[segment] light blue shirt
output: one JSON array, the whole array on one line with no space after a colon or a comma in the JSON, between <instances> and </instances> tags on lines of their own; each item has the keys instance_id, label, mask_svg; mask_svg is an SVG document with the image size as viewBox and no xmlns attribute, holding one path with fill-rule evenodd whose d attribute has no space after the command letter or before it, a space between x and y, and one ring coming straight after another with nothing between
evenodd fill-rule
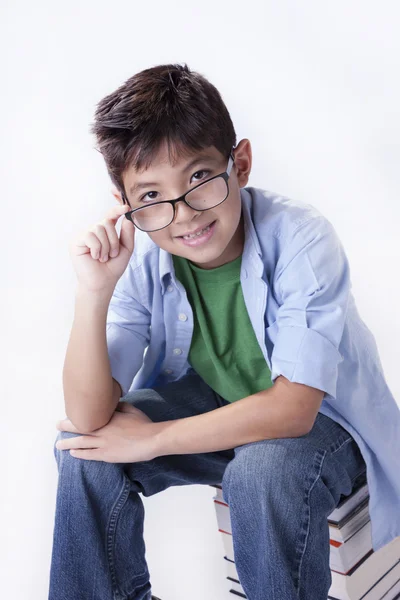
<instances>
[{"instance_id":1,"label":"light blue shirt","mask_svg":"<svg viewBox=\"0 0 400 600\"><path fill-rule=\"evenodd\" d=\"M374 337L359 315L352 295L349 264L341 243L331 223L313 206L291 200L268 191L247 186L241 190L245 230L245 240L241 268L241 285L250 320L274 381L281 374L289 380L323 390L325 394L319 411L343 426L355 439L366 463L370 498L369 503L373 550L378 550L400 534L400 410L386 383ZM171 255L157 246L144 232L136 231L135 248L127 268L117 283L108 311L106 334L112 375L120 384L124 396L130 390L149 387L180 379L190 367L188 357L193 329L193 314L184 288L175 276Z\"/></svg>"}]
</instances>

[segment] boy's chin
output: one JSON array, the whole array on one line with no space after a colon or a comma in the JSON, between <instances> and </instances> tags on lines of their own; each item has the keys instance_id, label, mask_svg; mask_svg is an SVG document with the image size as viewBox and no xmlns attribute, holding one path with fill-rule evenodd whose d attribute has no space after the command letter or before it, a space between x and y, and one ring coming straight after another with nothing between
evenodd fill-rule
<instances>
[{"instance_id":1,"label":"boy's chin","mask_svg":"<svg viewBox=\"0 0 400 600\"><path fill-rule=\"evenodd\" d=\"M173 254L180 256L200 265L203 263L218 261L222 254L222 251L218 251L206 250L207 249L202 250L195 248L174 248Z\"/></svg>"},{"instance_id":2,"label":"boy's chin","mask_svg":"<svg viewBox=\"0 0 400 600\"><path fill-rule=\"evenodd\" d=\"M227 257L225 252L222 249L211 251L211 248L210 251L205 251L201 252L197 251L187 252L183 252L179 254L181 256L192 262L192 263L201 268L208 269L216 268L232 260L232 258Z\"/></svg>"}]
</instances>

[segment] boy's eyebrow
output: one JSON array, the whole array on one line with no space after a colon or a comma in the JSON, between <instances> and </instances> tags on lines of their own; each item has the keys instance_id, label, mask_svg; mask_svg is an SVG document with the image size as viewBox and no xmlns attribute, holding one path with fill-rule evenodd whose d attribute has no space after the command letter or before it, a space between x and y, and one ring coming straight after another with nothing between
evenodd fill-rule
<instances>
[{"instance_id":1,"label":"boy's eyebrow","mask_svg":"<svg viewBox=\"0 0 400 600\"><path fill-rule=\"evenodd\" d=\"M191 169L193 166L199 163L216 163L218 162L216 158L210 155L200 155L191 160L182 170L182 173L184 173ZM138 182L129 188L129 193L130 195L139 189L145 188L146 187L155 186L159 185L159 182Z\"/></svg>"}]
</instances>

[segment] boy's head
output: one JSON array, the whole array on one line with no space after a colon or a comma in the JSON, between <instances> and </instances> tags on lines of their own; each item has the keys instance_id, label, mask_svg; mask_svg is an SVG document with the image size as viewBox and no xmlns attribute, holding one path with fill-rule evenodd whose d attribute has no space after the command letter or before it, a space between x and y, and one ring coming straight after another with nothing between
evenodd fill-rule
<instances>
[{"instance_id":1,"label":"boy's head","mask_svg":"<svg viewBox=\"0 0 400 600\"><path fill-rule=\"evenodd\" d=\"M133 221L151 237L155 243L168 252L185 257L204 268L211 268L228 262L240 255L243 247L243 228L241 218L240 188L247 184L251 166L251 143L245 139L235 148L236 134L228 111L217 89L202 76L185 66L168 64L157 66L135 74L114 92L98 103L91 131L96 137L98 150L102 153L111 179L115 186L114 194L119 203L127 202L133 211L138 208L142 210L132 214ZM167 203L144 211L144 207L156 202L176 199L199 184L226 172L230 155L235 158L228 179L226 175L187 196L190 206L181 201L173 206ZM193 238L193 233L204 228L206 232ZM200 210L200 206L212 206L209 210ZM201 195L205 191L204 203Z\"/></svg>"}]
</instances>

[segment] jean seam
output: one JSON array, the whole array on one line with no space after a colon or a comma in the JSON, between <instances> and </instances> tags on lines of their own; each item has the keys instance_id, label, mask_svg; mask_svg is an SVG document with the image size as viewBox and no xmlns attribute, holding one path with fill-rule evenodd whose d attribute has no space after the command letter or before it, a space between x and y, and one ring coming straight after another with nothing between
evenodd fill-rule
<instances>
[{"instance_id":1,"label":"jean seam","mask_svg":"<svg viewBox=\"0 0 400 600\"><path fill-rule=\"evenodd\" d=\"M120 494L115 503L110 515L109 522L107 528L106 544L107 546L106 550L109 563L111 577L114 593L115 600L122 600L130 597L121 593L117 580L115 568L115 564L113 558L113 553L116 529L118 517L127 499L130 491L130 482L124 473L124 483ZM147 577L147 571L145 570L135 577L135 584L144 577Z\"/></svg>"},{"instance_id":2,"label":"jean seam","mask_svg":"<svg viewBox=\"0 0 400 600\"><path fill-rule=\"evenodd\" d=\"M334 454L338 451L345 445L353 441L353 439L354 438L350 437L345 440L344 441L340 446L330 453L333 455Z\"/></svg>"},{"instance_id":3,"label":"jean seam","mask_svg":"<svg viewBox=\"0 0 400 600\"><path fill-rule=\"evenodd\" d=\"M353 485L356 479L361 475L365 473L366 473L367 469L366 465L365 468L364 468L359 472L350 480L352 485ZM350 437L341 444L335 451L331 452L332 456L334 454L342 448L345 444L355 440L351 437Z\"/></svg>"},{"instance_id":4,"label":"jean seam","mask_svg":"<svg viewBox=\"0 0 400 600\"><path fill-rule=\"evenodd\" d=\"M312 490L316 484L321 474L325 458L326 458L327 452L326 450L322 450L322 459L320 462L319 468L316 476L313 482L308 491L306 498L306 504L308 511L306 518L307 520L307 525L305 541L304 542L298 569L296 591L297 597L299 597L301 577L301 572L302 564L305 553L307 546L308 539L310 527L311 514L310 505L310 495ZM319 449L317 452L317 457L321 452Z\"/></svg>"}]
</instances>

